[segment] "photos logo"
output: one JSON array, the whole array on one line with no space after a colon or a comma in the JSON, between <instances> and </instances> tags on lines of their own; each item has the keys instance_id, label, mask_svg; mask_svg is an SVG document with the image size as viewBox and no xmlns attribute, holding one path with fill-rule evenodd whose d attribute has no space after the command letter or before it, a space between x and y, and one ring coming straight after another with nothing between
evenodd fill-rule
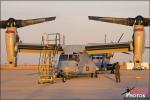
<instances>
[{"instance_id":1,"label":"photos logo","mask_svg":"<svg viewBox=\"0 0 150 100\"><path fill-rule=\"evenodd\" d=\"M131 89L127 89L130 91L126 91L125 94L125 99L133 98L138 99L145 99L149 98L148 96L149 92L149 89L147 88L135 88Z\"/></svg>"}]
</instances>

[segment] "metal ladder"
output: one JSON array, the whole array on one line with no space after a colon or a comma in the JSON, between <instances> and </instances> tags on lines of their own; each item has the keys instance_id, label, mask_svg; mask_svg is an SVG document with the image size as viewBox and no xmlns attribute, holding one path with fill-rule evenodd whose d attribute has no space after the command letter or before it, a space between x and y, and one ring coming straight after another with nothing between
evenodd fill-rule
<instances>
[{"instance_id":1,"label":"metal ladder","mask_svg":"<svg viewBox=\"0 0 150 100\"><path fill-rule=\"evenodd\" d=\"M58 50L60 46L60 34L58 33L52 33L50 34L45 34L42 36L42 40L41 45L43 46L43 50L41 50L39 60L39 64L38 68L39 78L38 82L39 84L43 83L41 84L46 83L52 83L52 84L56 82L55 68L57 59L56 60L57 53L58 55ZM55 39L49 39L53 37Z\"/></svg>"}]
</instances>

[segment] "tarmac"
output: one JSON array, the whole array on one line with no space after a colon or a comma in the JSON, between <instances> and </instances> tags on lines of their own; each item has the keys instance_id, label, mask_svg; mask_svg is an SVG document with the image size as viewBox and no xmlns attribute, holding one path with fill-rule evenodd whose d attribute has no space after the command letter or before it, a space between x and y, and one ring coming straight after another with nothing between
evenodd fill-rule
<instances>
[{"instance_id":1,"label":"tarmac","mask_svg":"<svg viewBox=\"0 0 150 100\"><path fill-rule=\"evenodd\" d=\"M38 84L38 77L37 70L2 70L1 68L1 100L33 100L31 99L38 100L123 100L125 99L125 95L120 95L124 92L125 92L127 87L132 88L132 87L139 88L144 88L149 89L150 82L149 81L149 70L140 70L142 71L136 70L120 70L121 74L121 83L116 83L114 74L111 74L108 72L101 71L97 78L85 77L75 77L68 80L64 83L62 82L60 78L59 78L55 84L45 83L47 84Z\"/></svg>"}]
</instances>

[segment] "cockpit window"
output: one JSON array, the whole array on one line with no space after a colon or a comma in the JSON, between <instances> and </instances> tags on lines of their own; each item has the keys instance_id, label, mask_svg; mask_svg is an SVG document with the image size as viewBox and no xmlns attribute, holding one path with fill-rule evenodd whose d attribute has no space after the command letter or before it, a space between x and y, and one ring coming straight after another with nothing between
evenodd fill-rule
<instances>
[{"instance_id":1,"label":"cockpit window","mask_svg":"<svg viewBox=\"0 0 150 100\"><path fill-rule=\"evenodd\" d=\"M60 56L59 60L62 61L69 60L72 61L70 60L78 61L79 60L79 56L74 54L69 54L71 55L60 55Z\"/></svg>"},{"instance_id":2,"label":"cockpit window","mask_svg":"<svg viewBox=\"0 0 150 100\"><path fill-rule=\"evenodd\" d=\"M78 61L79 57L78 59L78 55L69 55L69 60L73 60Z\"/></svg>"},{"instance_id":3,"label":"cockpit window","mask_svg":"<svg viewBox=\"0 0 150 100\"><path fill-rule=\"evenodd\" d=\"M68 55L60 55L59 60L62 61L68 60Z\"/></svg>"},{"instance_id":4,"label":"cockpit window","mask_svg":"<svg viewBox=\"0 0 150 100\"><path fill-rule=\"evenodd\" d=\"M97 56L93 56L92 59L97 59L98 60L99 59L103 59L105 57Z\"/></svg>"},{"instance_id":5,"label":"cockpit window","mask_svg":"<svg viewBox=\"0 0 150 100\"><path fill-rule=\"evenodd\" d=\"M97 62L102 62L104 58L103 56L92 56L92 60L96 63Z\"/></svg>"}]
</instances>

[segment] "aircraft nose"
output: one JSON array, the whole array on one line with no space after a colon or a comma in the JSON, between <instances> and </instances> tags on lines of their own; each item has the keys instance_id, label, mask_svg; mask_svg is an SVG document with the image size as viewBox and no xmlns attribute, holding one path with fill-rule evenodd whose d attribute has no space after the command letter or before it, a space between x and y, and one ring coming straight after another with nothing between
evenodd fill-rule
<instances>
[{"instance_id":1,"label":"aircraft nose","mask_svg":"<svg viewBox=\"0 0 150 100\"><path fill-rule=\"evenodd\" d=\"M65 73L69 73L71 71L71 67L69 66L63 66L59 69L61 70Z\"/></svg>"}]
</instances>

